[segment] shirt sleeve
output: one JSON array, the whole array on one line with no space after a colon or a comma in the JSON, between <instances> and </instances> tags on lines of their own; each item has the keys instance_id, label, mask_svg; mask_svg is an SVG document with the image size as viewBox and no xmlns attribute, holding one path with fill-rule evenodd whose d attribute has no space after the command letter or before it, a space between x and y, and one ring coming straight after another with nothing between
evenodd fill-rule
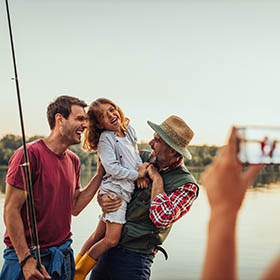
<instances>
[{"instance_id":1,"label":"shirt sleeve","mask_svg":"<svg viewBox=\"0 0 280 280\"><path fill-rule=\"evenodd\" d=\"M111 175L116 179L127 179L135 181L136 180L138 176L138 172L135 170L129 169L122 166L116 156L114 149L112 145L106 138L107 137L100 137L100 139L98 145L98 155L100 158L102 164L106 172L107 173Z\"/></svg>"},{"instance_id":2,"label":"shirt sleeve","mask_svg":"<svg viewBox=\"0 0 280 280\"><path fill-rule=\"evenodd\" d=\"M26 162L25 161L23 146L17 150L15 152L11 158L9 162L8 172L7 173L6 179L6 183L18 188L23 189L25 189L25 187L23 179L23 171L21 165ZM36 179L35 176L35 168L36 170L35 163L36 161L34 156L32 152L28 152L30 167L32 183ZM28 151L31 149L28 146Z\"/></svg>"},{"instance_id":3,"label":"shirt sleeve","mask_svg":"<svg viewBox=\"0 0 280 280\"><path fill-rule=\"evenodd\" d=\"M157 195L152 202L150 206L150 218L157 227L166 228L170 226L188 212L190 208L197 196L198 188L197 184L190 183L186 183L188 184L182 186L178 188L168 196L165 192Z\"/></svg>"}]
</instances>

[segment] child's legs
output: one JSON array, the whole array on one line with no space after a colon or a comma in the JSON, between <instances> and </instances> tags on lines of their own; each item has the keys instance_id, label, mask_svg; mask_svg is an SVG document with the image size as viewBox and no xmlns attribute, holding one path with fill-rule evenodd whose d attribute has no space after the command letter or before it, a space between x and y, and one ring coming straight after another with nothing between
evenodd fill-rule
<instances>
[{"instance_id":1,"label":"child's legs","mask_svg":"<svg viewBox=\"0 0 280 280\"><path fill-rule=\"evenodd\" d=\"M94 260L96 260L105 252L109 249L116 246L118 243L120 239L122 228L122 224L114 223L106 221L106 232L104 238L99 241L93 245L90 249L88 253Z\"/></svg>"},{"instance_id":2,"label":"child's legs","mask_svg":"<svg viewBox=\"0 0 280 280\"><path fill-rule=\"evenodd\" d=\"M80 251L80 255L82 255L82 256L98 241L104 237L106 229L106 223L101 220L99 220L99 222L95 231L96 232L93 232L86 242L85 242Z\"/></svg>"}]
</instances>

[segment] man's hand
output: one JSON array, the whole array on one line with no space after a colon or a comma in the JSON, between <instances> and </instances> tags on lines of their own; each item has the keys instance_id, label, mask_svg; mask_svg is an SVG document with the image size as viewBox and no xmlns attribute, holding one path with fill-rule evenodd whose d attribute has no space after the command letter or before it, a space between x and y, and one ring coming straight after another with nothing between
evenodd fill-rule
<instances>
[{"instance_id":1,"label":"man's hand","mask_svg":"<svg viewBox=\"0 0 280 280\"><path fill-rule=\"evenodd\" d=\"M122 203L122 202L119 198L112 194L104 194L102 195L98 194L97 199L98 202L104 213L114 212L118 210Z\"/></svg>"},{"instance_id":2,"label":"man's hand","mask_svg":"<svg viewBox=\"0 0 280 280\"><path fill-rule=\"evenodd\" d=\"M153 165L149 165L147 169L147 172L151 180L153 181L157 179L161 178L161 177L157 169L157 167L156 169Z\"/></svg>"},{"instance_id":3,"label":"man's hand","mask_svg":"<svg viewBox=\"0 0 280 280\"><path fill-rule=\"evenodd\" d=\"M147 162L144 163L138 167L138 178L136 179L144 178L146 176L147 170L147 168L151 165Z\"/></svg>"},{"instance_id":4,"label":"man's hand","mask_svg":"<svg viewBox=\"0 0 280 280\"><path fill-rule=\"evenodd\" d=\"M47 272L44 266L42 265L41 264L42 273L44 274L41 274L39 270L37 268L37 264L36 260L32 257L27 260L22 269L24 276L25 279L30 280L36 279L41 280L51 279L50 275Z\"/></svg>"}]
</instances>

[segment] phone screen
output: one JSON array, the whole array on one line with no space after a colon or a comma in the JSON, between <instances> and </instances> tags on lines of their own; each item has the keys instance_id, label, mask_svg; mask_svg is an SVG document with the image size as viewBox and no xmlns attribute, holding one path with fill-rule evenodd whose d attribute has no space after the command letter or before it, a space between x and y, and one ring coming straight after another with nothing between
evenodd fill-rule
<instances>
[{"instance_id":1,"label":"phone screen","mask_svg":"<svg viewBox=\"0 0 280 280\"><path fill-rule=\"evenodd\" d=\"M239 149L238 156L239 160L243 163L256 164L280 164L280 127L253 126L249 126L245 127L238 127Z\"/></svg>"}]
</instances>

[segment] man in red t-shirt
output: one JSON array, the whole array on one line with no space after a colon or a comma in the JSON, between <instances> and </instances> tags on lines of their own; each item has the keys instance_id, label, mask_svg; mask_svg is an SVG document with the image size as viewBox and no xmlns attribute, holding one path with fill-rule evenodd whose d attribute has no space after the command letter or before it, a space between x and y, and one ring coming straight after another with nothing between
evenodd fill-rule
<instances>
[{"instance_id":1,"label":"man in red t-shirt","mask_svg":"<svg viewBox=\"0 0 280 280\"><path fill-rule=\"evenodd\" d=\"M6 230L4 241L7 246L4 253L5 261L0 275L0 279L73 279L74 273L73 251L70 246L71 242L71 215L78 215L81 211L91 200L97 191L103 175L103 169L99 167L96 174L85 189L80 190L80 163L78 157L72 152L68 150L69 146L80 143L82 134L87 125L87 118L85 110L86 103L78 98L67 96L60 96L48 106L47 113L48 120L51 131L49 136L44 139L40 139L27 145L29 157L38 234L41 251L42 267L43 275L36 267L36 261L32 255L32 240L30 233L29 217L28 217L24 184L20 168L20 164L24 163L24 155L22 147L17 150L10 160L6 183L6 193L4 211Z\"/></svg>"}]
</instances>

